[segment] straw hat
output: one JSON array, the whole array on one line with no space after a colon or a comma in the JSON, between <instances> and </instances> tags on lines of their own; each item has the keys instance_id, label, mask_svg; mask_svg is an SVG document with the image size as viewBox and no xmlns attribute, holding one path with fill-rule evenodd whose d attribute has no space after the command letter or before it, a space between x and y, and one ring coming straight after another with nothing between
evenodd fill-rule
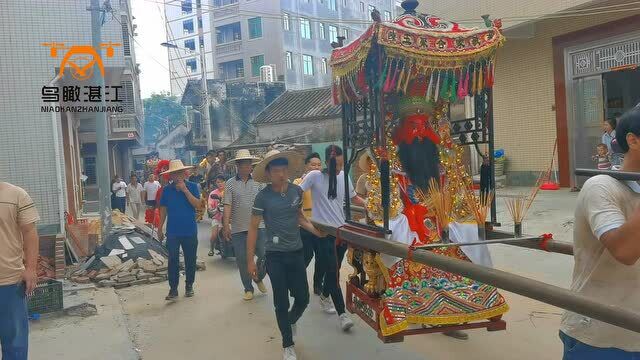
<instances>
[{"instance_id":1,"label":"straw hat","mask_svg":"<svg viewBox=\"0 0 640 360\"><path fill-rule=\"evenodd\" d=\"M269 163L275 159L284 158L288 160L288 165L289 169L296 169L300 168L303 164L304 160L301 154L293 151L286 151L272 150L266 153L264 159L257 164L254 169L252 175L254 180L258 182L265 183L270 182L266 173L266 168Z\"/></svg>"},{"instance_id":2,"label":"straw hat","mask_svg":"<svg viewBox=\"0 0 640 360\"><path fill-rule=\"evenodd\" d=\"M169 174L175 172L186 170L190 170L194 168L194 166L185 166L182 162L181 160L170 160L168 170L165 171L159 174L164 175Z\"/></svg>"},{"instance_id":3,"label":"straw hat","mask_svg":"<svg viewBox=\"0 0 640 360\"><path fill-rule=\"evenodd\" d=\"M369 165L367 161L367 159L371 159L371 161L375 164L376 162L374 157L373 157L370 149L366 149L366 150L360 157L358 161L358 165L359 169L365 172L369 172Z\"/></svg>"},{"instance_id":4,"label":"straw hat","mask_svg":"<svg viewBox=\"0 0 640 360\"><path fill-rule=\"evenodd\" d=\"M236 155L234 159L231 159L226 162L229 163L233 163L242 160L252 160L252 164L257 164L260 160L260 158L253 156L248 149L241 149L236 152Z\"/></svg>"}]
</instances>

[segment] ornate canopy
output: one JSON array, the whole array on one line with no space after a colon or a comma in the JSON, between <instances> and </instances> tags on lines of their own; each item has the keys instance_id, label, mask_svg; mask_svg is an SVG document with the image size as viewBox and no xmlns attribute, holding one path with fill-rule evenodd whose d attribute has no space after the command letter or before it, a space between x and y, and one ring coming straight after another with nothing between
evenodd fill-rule
<instances>
[{"instance_id":1,"label":"ornate canopy","mask_svg":"<svg viewBox=\"0 0 640 360\"><path fill-rule=\"evenodd\" d=\"M489 20L488 16L484 16L485 24L484 28L467 28L457 23L448 21L433 15L415 13L413 9L405 7L406 12L391 22L380 22L376 10L372 15L375 21L362 35L346 46L334 49L330 63L332 67L334 79L334 99L335 103L348 102L358 100L370 84L378 85L386 93L397 91L403 93L411 81L420 77L426 79L431 86L433 95L440 93L443 86L447 86L448 98L466 96L493 85L493 67L496 50L504 41L500 20Z\"/></svg>"}]
</instances>

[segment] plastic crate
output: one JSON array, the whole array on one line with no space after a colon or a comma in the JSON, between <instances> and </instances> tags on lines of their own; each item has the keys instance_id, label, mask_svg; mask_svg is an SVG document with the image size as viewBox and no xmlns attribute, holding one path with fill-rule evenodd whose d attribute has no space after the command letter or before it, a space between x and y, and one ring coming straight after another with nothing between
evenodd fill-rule
<instances>
[{"instance_id":1,"label":"plastic crate","mask_svg":"<svg viewBox=\"0 0 640 360\"><path fill-rule=\"evenodd\" d=\"M32 295L28 300L28 310L29 314L42 314L63 310L63 296L62 283L55 280L47 280L39 283L38 284Z\"/></svg>"}]
</instances>

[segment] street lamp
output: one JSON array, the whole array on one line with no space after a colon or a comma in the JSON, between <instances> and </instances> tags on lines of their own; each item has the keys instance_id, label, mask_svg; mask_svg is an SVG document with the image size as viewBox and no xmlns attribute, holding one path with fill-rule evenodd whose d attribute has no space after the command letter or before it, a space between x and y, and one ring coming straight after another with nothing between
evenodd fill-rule
<instances>
[{"instance_id":1,"label":"street lamp","mask_svg":"<svg viewBox=\"0 0 640 360\"><path fill-rule=\"evenodd\" d=\"M159 45L164 47L178 50L182 50L200 56L201 79L201 83L203 95L201 96L202 102L201 100L202 111L200 111L205 127L207 139L207 150L213 150L212 131L209 116L209 108L208 87L206 75L206 63L204 47L202 44L200 47L200 52L186 48L182 48L172 43L164 42Z\"/></svg>"}]
</instances>

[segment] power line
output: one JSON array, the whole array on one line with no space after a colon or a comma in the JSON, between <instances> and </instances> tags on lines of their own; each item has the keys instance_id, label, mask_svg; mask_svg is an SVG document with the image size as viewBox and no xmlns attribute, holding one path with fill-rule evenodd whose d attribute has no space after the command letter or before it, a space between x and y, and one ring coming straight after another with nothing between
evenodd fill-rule
<instances>
[{"instance_id":1,"label":"power line","mask_svg":"<svg viewBox=\"0 0 640 360\"><path fill-rule=\"evenodd\" d=\"M127 31L127 34L142 51L145 54L164 69L170 72L171 72L169 68L168 68L162 63L154 57L148 52L145 49L137 40L130 31ZM121 27L124 26L118 17L116 16L112 13L112 19L116 20L120 25ZM179 82L177 84L181 91L185 91L184 90L182 86Z\"/></svg>"},{"instance_id":2,"label":"power line","mask_svg":"<svg viewBox=\"0 0 640 360\"><path fill-rule=\"evenodd\" d=\"M640 4L640 1L635 1L631 2L586 9L564 10L556 13L521 16L513 16L500 18L504 22L511 22L532 20L536 20L542 18L546 19L589 16L619 12L640 10L640 7L616 9L617 8ZM298 13L297 15L288 13L289 19L296 19L303 18L311 21L324 22L332 22L340 24L360 24L369 25L374 22L370 20L348 20L332 18L320 18L316 17L302 16ZM247 10L243 10L238 13L245 16L254 16L258 15L264 18L283 20L283 14L267 13L255 12ZM484 23L484 19L475 18L470 19L452 19L451 21L462 23ZM210 13L217 8L202 4L202 8L206 8L206 12ZM181 4L166 3L167 6L181 7ZM152 0L143 0L158 4L159 2Z\"/></svg>"}]
</instances>

